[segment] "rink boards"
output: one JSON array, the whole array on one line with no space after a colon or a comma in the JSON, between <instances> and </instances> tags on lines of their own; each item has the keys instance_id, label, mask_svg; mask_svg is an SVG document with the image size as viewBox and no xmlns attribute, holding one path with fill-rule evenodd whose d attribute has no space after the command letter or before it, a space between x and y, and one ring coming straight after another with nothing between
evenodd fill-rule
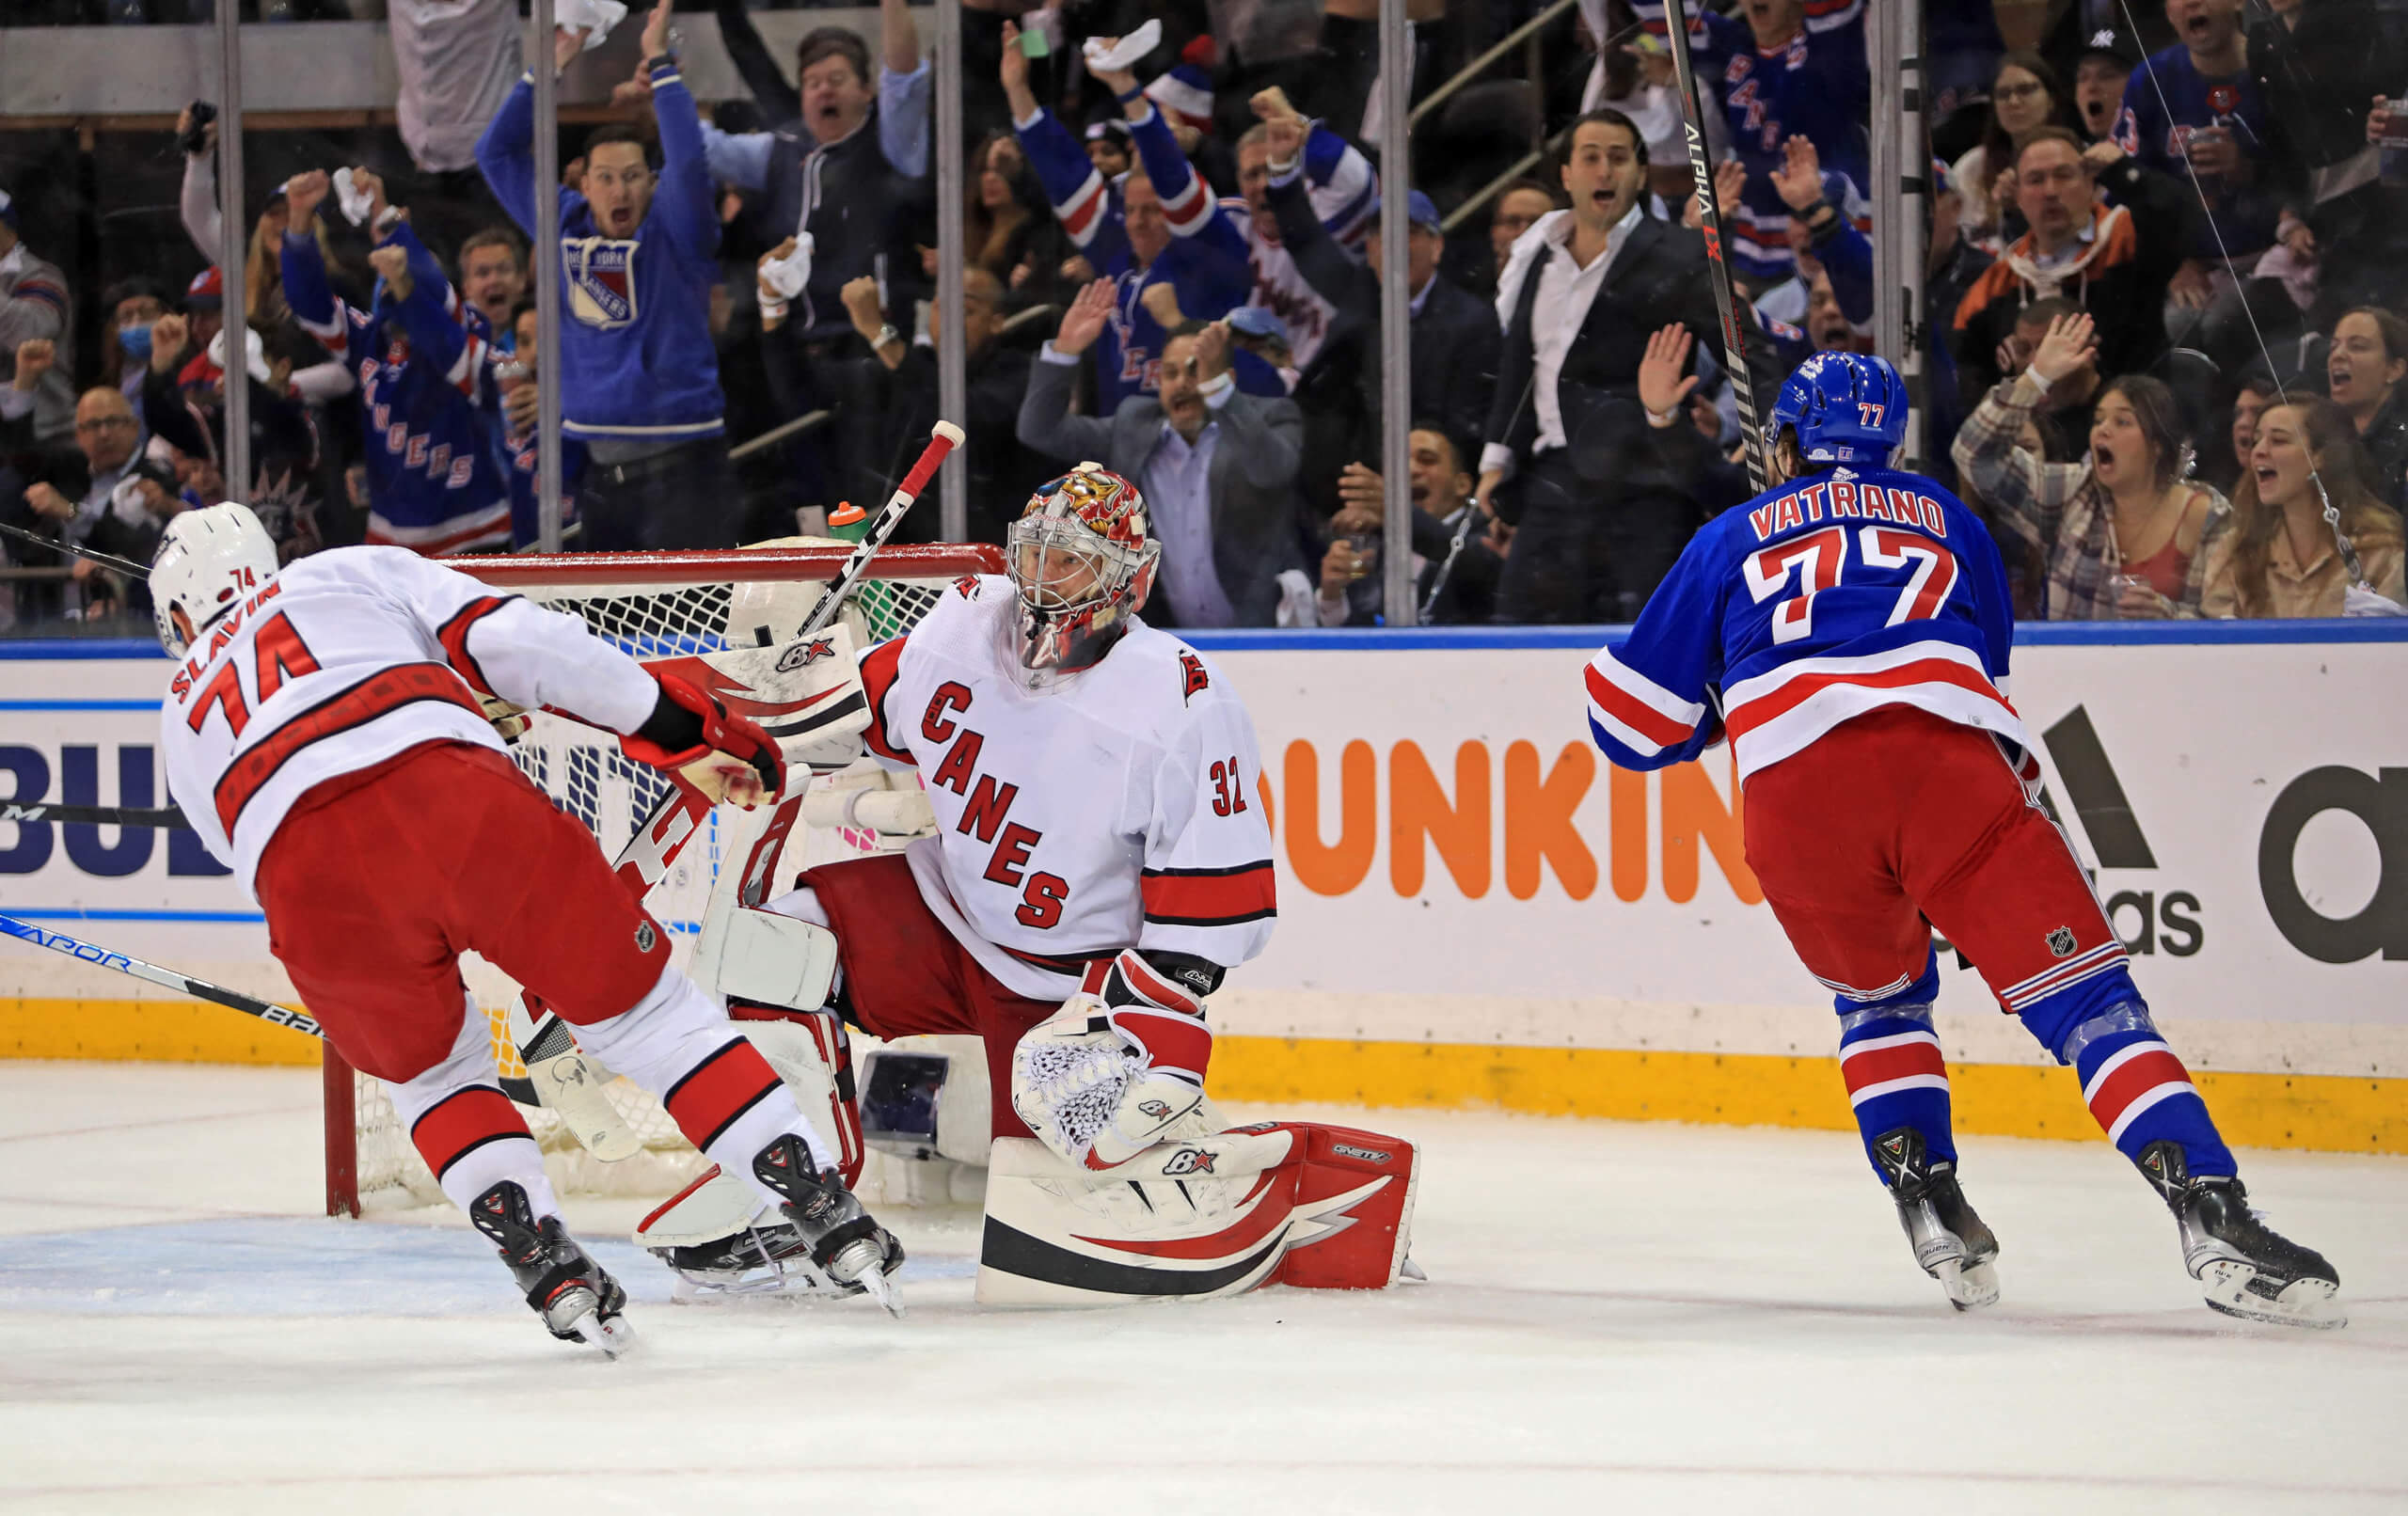
<instances>
[{"instance_id":1,"label":"rink boards","mask_svg":"<svg viewBox=\"0 0 2408 1516\"><path fill-rule=\"evenodd\" d=\"M1221 634L1196 638L1255 716L1279 872L1280 925L1269 950L1215 998L1215 1088L1230 1098L1456 1107L1802 1127L1846 1126L1828 996L1797 964L1747 870L1728 751L1654 776L1609 769L1587 742L1579 673L1600 633L1559 632ZM2256 1145L2408 1152L2400 1082L2408 1066L2408 629L2378 623L2025 630L2011 692L2042 752L2050 798L2133 956L2139 981L2234 1138ZM85 828L0 828L0 908L264 994L287 994L254 907L183 838ZM0 647L0 797L159 804L154 698L166 665L134 643ZM14 950L0 955L0 1056L309 1062L312 1046L214 1006L173 1003L87 967ZM2076 1091L1951 956L1940 1006L1963 1128L2004 1134L2093 1137Z\"/></svg>"}]
</instances>

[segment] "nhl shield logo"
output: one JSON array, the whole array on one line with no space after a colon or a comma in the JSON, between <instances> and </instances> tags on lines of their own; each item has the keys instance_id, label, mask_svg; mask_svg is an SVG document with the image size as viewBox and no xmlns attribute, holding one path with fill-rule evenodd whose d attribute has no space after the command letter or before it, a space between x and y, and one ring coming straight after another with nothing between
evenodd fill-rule
<instances>
[{"instance_id":1,"label":"nhl shield logo","mask_svg":"<svg viewBox=\"0 0 2408 1516\"><path fill-rule=\"evenodd\" d=\"M656 948L657 937L655 927L649 920L640 923L634 935L634 940L640 953L648 955Z\"/></svg>"},{"instance_id":2,"label":"nhl shield logo","mask_svg":"<svg viewBox=\"0 0 2408 1516\"><path fill-rule=\"evenodd\" d=\"M2061 925L2049 932L2045 940L2047 946L2053 956L2061 959L2072 955L2076 950L2076 939L2069 927Z\"/></svg>"},{"instance_id":3,"label":"nhl shield logo","mask_svg":"<svg viewBox=\"0 0 2408 1516\"><path fill-rule=\"evenodd\" d=\"M632 265L639 244L598 237L562 238L562 270L568 284L570 313L575 320L594 328L607 330L632 324L638 315Z\"/></svg>"}]
</instances>

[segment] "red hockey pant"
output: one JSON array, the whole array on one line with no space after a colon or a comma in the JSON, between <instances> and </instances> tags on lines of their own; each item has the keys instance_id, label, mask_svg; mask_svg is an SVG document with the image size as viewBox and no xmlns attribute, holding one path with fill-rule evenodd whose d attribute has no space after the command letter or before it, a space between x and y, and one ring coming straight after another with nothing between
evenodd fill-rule
<instances>
[{"instance_id":1,"label":"red hockey pant","mask_svg":"<svg viewBox=\"0 0 2408 1516\"><path fill-rule=\"evenodd\" d=\"M1992 735L1912 708L1893 705L1853 719L1746 781L1744 823L1747 858L1777 918L1807 969L1833 989L1863 999L1905 989L1923 974L1931 954L1930 926L1966 955L2000 996L2115 939L2104 913L2061 832L2028 797Z\"/></svg>"},{"instance_id":2,"label":"red hockey pant","mask_svg":"<svg viewBox=\"0 0 2408 1516\"><path fill-rule=\"evenodd\" d=\"M587 1025L628 1011L653 988L669 964L669 937L616 879L589 830L559 810L499 752L442 740L414 748L380 765L316 786L290 811L263 853L256 878L275 953L336 1048L353 1066L391 1082L406 1082L449 1057L469 1009L457 957L473 949L536 993L571 1024Z\"/></svg>"},{"instance_id":3,"label":"red hockey pant","mask_svg":"<svg viewBox=\"0 0 2408 1516\"><path fill-rule=\"evenodd\" d=\"M1029 999L1007 988L966 951L927 907L905 858L893 853L825 866L806 872L798 883L815 891L837 938L848 999L859 1026L879 1039L919 1034L965 1034L982 1037L989 1064L993 1137L1032 1137L1011 1104L1012 1055L1022 1034L1060 1009L1058 1003Z\"/></svg>"}]
</instances>

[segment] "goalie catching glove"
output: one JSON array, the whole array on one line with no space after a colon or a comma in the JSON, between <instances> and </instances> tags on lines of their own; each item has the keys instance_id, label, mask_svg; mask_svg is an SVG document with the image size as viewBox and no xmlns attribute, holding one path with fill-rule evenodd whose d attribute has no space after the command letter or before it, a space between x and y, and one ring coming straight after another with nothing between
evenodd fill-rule
<instances>
[{"instance_id":1,"label":"goalie catching glove","mask_svg":"<svg viewBox=\"0 0 2408 1516\"><path fill-rule=\"evenodd\" d=\"M1086 982L1055 1015L1025 1033L1014 1050L1012 1098L1016 1113L1046 1145L1068 1161L1094 1170L1115 1166L1164 1138L1201 1105L1213 1037L1200 1003L1224 975L1221 967L1187 955L1130 949L1090 966Z\"/></svg>"},{"instance_id":2,"label":"goalie catching glove","mask_svg":"<svg viewBox=\"0 0 2408 1516\"><path fill-rule=\"evenodd\" d=\"M626 756L673 774L715 804L727 799L748 809L776 797L784 785L784 763L776 742L753 720L730 712L709 693L673 674L658 673L659 697L654 712L637 731L620 738Z\"/></svg>"}]
</instances>

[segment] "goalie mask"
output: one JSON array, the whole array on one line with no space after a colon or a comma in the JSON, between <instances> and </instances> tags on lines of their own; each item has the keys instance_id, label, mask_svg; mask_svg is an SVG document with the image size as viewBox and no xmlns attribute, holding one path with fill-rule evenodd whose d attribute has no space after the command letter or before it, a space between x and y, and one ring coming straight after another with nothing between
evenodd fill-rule
<instances>
[{"instance_id":1,"label":"goalie mask","mask_svg":"<svg viewBox=\"0 0 2408 1516\"><path fill-rule=\"evenodd\" d=\"M1009 574L1018 593L1018 650L1022 665L1035 671L1074 671L1096 664L1127 629L1128 620L1147 602L1161 553L1142 496L1133 482L1093 462L1083 462L1069 473L1040 487L1008 534Z\"/></svg>"}]
</instances>

